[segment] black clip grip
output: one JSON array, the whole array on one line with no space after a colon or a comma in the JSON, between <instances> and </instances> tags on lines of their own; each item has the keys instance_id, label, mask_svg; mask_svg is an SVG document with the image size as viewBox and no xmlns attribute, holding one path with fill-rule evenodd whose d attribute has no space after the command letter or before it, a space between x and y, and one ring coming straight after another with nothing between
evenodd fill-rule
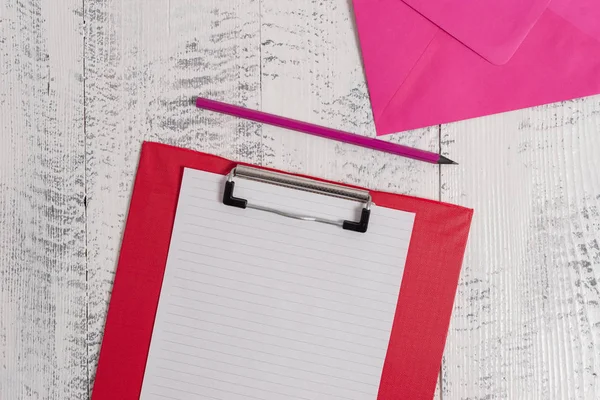
<instances>
[{"instance_id":1,"label":"black clip grip","mask_svg":"<svg viewBox=\"0 0 600 400\"><path fill-rule=\"evenodd\" d=\"M233 181L226 181L225 188L223 196L223 204L228 205L226 206L231 206L244 209L247 207L247 200L245 199L234 197L233 195L235 184Z\"/></svg>"},{"instance_id":2,"label":"black clip grip","mask_svg":"<svg viewBox=\"0 0 600 400\"><path fill-rule=\"evenodd\" d=\"M367 233L368 225L370 217L370 209L363 208L361 214L361 218L359 222L349 221L347 220L343 222L343 229L357 232L362 233Z\"/></svg>"}]
</instances>

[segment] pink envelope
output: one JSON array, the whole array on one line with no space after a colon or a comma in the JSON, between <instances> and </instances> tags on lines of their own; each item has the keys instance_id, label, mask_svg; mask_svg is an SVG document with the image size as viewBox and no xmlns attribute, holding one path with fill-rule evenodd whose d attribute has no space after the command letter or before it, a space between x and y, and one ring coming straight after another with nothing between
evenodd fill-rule
<instances>
[{"instance_id":1,"label":"pink envelope","mask_svg":"<svg viewBox=\"0 0 600 400\"><path fill-rule=\"evenodd\" d=\"M353 0L356 19L377 134L385 134L445 123L586 96L600 93L600 0Z\"/></svg>"}]
</instances>

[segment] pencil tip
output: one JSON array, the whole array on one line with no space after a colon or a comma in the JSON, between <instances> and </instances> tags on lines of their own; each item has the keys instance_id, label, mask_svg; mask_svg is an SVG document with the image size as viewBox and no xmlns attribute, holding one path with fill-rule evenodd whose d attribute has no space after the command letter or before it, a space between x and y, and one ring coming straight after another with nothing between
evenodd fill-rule
<instances>
[{"instance_id":1,"label":"pencil tip","mask_svg":"<svg viewBox=\"0 0 600 400\"><path fill-rule=\"evenodd\" d=\"M441 155L440 155L438 160L438 164L447 164L458 165L458 163L447 158Z\"/></svg>"}]
</instances>

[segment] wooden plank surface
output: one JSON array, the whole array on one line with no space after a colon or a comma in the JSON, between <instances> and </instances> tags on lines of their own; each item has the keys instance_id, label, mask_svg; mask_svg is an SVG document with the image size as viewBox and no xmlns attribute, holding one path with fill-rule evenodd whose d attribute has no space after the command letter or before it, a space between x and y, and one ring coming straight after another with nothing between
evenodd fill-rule
<instances>
[{"instance_id":1,"label":"wooden plank surface","mask_svg":"<svg viewBox=\"0 0 600 400\"><path fill-rule=\"evenodd\" d=\"M442 149L461 161L459 167L442 170L442 199L475 208L474 219L444 358L442 388L442 399L600 399L600 148L600 96L443 126Z\"/></svg>"},{"instance_id":2,"label":"wooden plank surface","mask_svg":"<svg viewBox=\"0 0 600 400\"><path fill-rule=\"evenodd\" d=\"M63 1L58 5L50 0L33 0L25 2L0 1L0 327L0 399L87 399L86 320L85 210L84 203L83 78L83 19L80 1Z\"/></svg>"},{"instance_id":3,"label":"wooden plank surface","mask_svg":"<svg viewBox=\"0 0 600 400\"><path fill-rule=\"evenodd\" d=\"M34 399L87 398L92 382L141 141L154 140L200 150L234 159L390 191L434 198L474 207L476 215L445 354L441 390L435 398L452 399L536 398L551 399L592 399L600 397L600 318L599 299L600 164L600 101L598 97L442 126L441 145L445 154L461 161L460 167L437 167L194 109L191 99L201 95L371 136L374 130L349 1L235 0L87 0L62 2L57 7L48 0L0 1L0 251L0 398ZM439 129L435 127L389 136L390 140L436 151L440 146Z\"/></svg>"}]
</instances>

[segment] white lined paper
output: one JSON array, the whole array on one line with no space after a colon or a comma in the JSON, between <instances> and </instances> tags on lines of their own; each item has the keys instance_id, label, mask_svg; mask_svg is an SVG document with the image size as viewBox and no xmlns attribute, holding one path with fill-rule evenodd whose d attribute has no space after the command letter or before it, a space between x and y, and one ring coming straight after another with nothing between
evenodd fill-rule
<instances>
[{"instance_id":1,"label":"white lined paper","mask_svg":"<svg viewBox=\"0 0 600 400\"><path fill-rule=\"evenodd\" d=\"M337 226L296 220L253 209L239 209L223 205L221 201L225 179L222 175L186 169L183 177L171 242L140 398L144 400L173 399L177 400L200 399L232 400L327 399L372 400L376 399L389 339L415 214L373 206L368 232L364 234L344 230ZM356 220L362 206L355 202L267 184L237 179L234 194L252 203L319 217Z\"/></svg>"}]
</instances>

